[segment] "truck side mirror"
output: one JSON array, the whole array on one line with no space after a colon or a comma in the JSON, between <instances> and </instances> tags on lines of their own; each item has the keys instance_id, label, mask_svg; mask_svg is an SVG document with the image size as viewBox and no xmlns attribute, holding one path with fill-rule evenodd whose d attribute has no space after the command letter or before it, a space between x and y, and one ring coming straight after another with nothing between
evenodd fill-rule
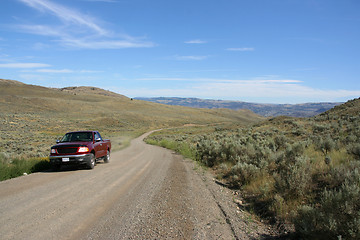
<instances>
[{"instance_id":1,"label":"truck side mirror","mask_svg":"<svg viewBox=\"0 0 360 240\"><path fill-rule=\"evenodd\" d=\"M96 138L95 140L96 142L100 142L101 140L101 138Z\"/></svg>"},{"instance_id":2,"label":"truck side mirror","mask_svg":"<svg viewBox=\"0 0 360 240\"><path fill-rule=\"evenodd\" d=\"M57 138L56 143L60 143L60 140L58 139Z\"/></svg>"}]
</instances>

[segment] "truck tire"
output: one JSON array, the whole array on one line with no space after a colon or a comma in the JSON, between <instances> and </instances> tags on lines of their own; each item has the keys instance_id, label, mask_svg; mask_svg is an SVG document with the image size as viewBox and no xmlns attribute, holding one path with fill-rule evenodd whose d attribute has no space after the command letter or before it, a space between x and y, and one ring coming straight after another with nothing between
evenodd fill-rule
<instances>
[{"instance_id":1,"label":"truck tire","mask_svg":"<svg viewBox=\"0 0 360 240\"><path fill-rule=\"evenodd\" d=\"M89 161L87 166L88 166L89 169L93 169L94 168L96 164L95 155L92 153L90 157L90 161Z\"/></svg>"},{"instance_id":2,"label":"truck tire","mask_svg":"<svg viewBox=\"0 0 360 240\"><path fill-rule=\"evenodd\" d=\"M111 151L107 150L107 154L104 158L104 163L109 163L110 159L110 152Z\"/></svg>"}]
</instances>

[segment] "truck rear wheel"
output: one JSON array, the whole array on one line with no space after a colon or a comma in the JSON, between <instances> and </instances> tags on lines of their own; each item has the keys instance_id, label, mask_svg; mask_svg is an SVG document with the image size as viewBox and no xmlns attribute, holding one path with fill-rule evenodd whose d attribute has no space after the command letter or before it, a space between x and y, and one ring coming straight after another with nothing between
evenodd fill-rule
<instances>
[{"instance_id":1,"label":"truck rear wheel","mask_svg":"<svg viewBox=\"0 0 360 240\"><path fill-rule=\"evenodd\" d=\"M110 159L110 152L111 151L107 150L107 154L104 158L104 163L109 163Z\"/></svg>"}]
</instances>

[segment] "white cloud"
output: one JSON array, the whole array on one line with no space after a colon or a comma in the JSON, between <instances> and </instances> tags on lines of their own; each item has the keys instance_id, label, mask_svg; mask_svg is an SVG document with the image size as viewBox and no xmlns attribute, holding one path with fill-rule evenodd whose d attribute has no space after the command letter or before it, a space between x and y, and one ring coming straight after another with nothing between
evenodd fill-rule
<instances>
[{"instance_id":1,"label":"white cloud","mask_svg":"<svg viewBox=\"0 0 360 240\"><path fill-rule=\"evenodd\" d=\"M20 74L19 76L19 80L23 82L31 82L31 84L38 84L40 85L45 83L49 80L48 76L38 75L40 74Z\"/></svg>"},{"instance_id":2,"label":"white cloud","mask_svg":"<svg viewBox=\"0 0 360 240\"><path fill-rule=\"evenodd\" d=\"M184 43L191 44L203 44L208 42L198 39L196 39L194 40L185 41Z\"/></svg>"},{"instance_id":3,"label":"white cloud","mask_svg":"<svg viewBox=\"0 0 360 240\"><path fill-rule=\"evenodd\" d=\"M59 69L61 70L57 69L37 69L36 72L45 73L71 73L75 72L73 70L65 69Z\"/></svg>"},{"instance_id":4,"label":"white cloud","mask_svg":"<svg viewBox=\"0 0 360 240\"><path fill-rule=\"evenodd\" d=\"M82 1L93 2L99 2L114 3L118 3L118 1L114 0L84 0Z\"/></svg>"},{"instance_id":5,"label":"white cloud","mask_svg":"<svg viewBox=\"0 0 360 240\"><path fill-rule=\"evenodd\" d=\"M35 43L33 46L33 49L36 50L43 50L49 48L49 45L47 44L43 44L45 43L37 42L39 43Z\"/></svg>"},{"instance_id":6,"label":"white cloud","mask_svg":"<svg viewBox=\"0 0 360 240\"><path fill-rule=\"evenodd\" d=\"M353 98L360 95L360 90L347 90L339 89L335 90L319 89L312 88L308 86L304 86L301 81L291 80L258 80L252 81L247 81L213 82L212 83L200 84L195 87L198 91L201 91L207 94L224 98L231 96L232 98L239 97L246 99L251 99L255 98L268 99L268 102L297 103L303 99L302 102L331 101L339 101L339 99Z\"/></svg>"},{"instance_id":7,"label":"white cloud","mask_svg":"<svg viewBox=\"0 0 360 240\"><path fill-rule=\"evenodd\" d=\"M177 60L185 61L188 60L194 60L198 61L207 59L210 56L181 56L177 55L173 57Z\"/></svg>"},{"instance_id":8,"label":"white cloud","mask_svg":"<svg viewBox=\"0 0 360 240\"><path fill-rule=\"evenodd\" d=\"M226 79L206 78L183 78L163 77L151 77L147 78L140 78L135 80L144 81L175 81L196 82L217 83L222 83L238 84L240 83L245 84L249 84L270 83L299 83L303 82L299 80L287 79L258 79L246 80Z\"/></svg>"},{"instance_id":9,"label":"white cloud","mask_svg":"<svg viewBox=\"0 0 360 240\"><path fill-rule=\"evenodd\" d=\"M255 49L256 48L248 47L245 47L241 48L228 48L225 50L232 51L254 51Z\"/></svg>"},{"instance_id":10,"label":"white cloud","mask_svg":"<svg viewBox=\"0 0 360 240\"><path fill-rule=\"evenodd\" d=\"M90 70L81 70L77 72L81 73L101 73L104 71Z\"/></svg>"},{"instance_id":11,"label":"white cloud","mask_svg":"<svg viewBox=\"0 0 360 240\"><path fill-rule=\"evenodd\" d=\"M101 21L91 16L83 14L77 11L47 0L18 0L39 11L50 14L58 18L63 23L57 26L51 25L17 25L13 28L32 34L54 37L56 42L57 42L64 46L68 47L84 49L109 49L132 48L154 47L156 45L151 42L145 41L141 38L136 38L125 34L115 33L102 27L100 23Z\"/></svg>"},{"instance_id":12,"label":"white cloud","mask_svg":"<svg viewBox=\"0 0 360 240\"><path fill-rule=\"evenodd\" d=\"M8 54L4 54L0 53L0 61L3 61L8 62L9 60L8 59L9 55Z\"/></svg>"},{"instance_id":13,"label":"white cloud","mask_svg":"<svg viewBox=\"0 0 360 240\"><path fill-rule=\"evenodd\" d=\"M0 64L0 68L38 68L49 67L52 65L40 63L3 63L5 64Z\"/></svg>"},{"instance_id":14,"label":"white cloud","mask_svg":"<svg viewBox=\"0 0 360 240\"><path fill-rule=\"evenodd\" d=\"M92 40L77 38L79 39L71 38L65 38L61 40L61 41L64 45L72 47L90 49L111 49L132 48L145 48L154 47L155 45L154 43L148 42L120 40Z\"/></svg>"},{"instance_id":15,"label":"white cloud","mask_svg":"<svg viewBox=\"0 0 360 240\"><path fill-rule=\"evenodd\" d=\"M20 30L28 33L46 36L50 36L61 37L67 36L66 32L67 31L63 29L58 27L54 27L42 25L16 25L16 28Z\"/></svg>"},{"instance_id":16,"label":"white cloud","mask_svg":"<svg viewBox=\"0 0 360 240\"><path fill-rule=\"evenodd\" d=\"M19 0L31 7L43 12L47 12L52 14L60 19L66 23L75 24L87 27L102 35L106 35L107 31L99 26L93 18L78 12L47 0Z\"/></svg>"},{"instance_id":17,"label":"white cloud","mask_svg":"<svg viewBox=\"0 0 360 240\"><path fill-rule=\"evenodd\" d=\"M104 71L88 70L80 70L62 69L50 69L46 68L46 69L27 70L21 71L24 72L28 72L45 73L60 73L58 74L67 73L78 73L82 74L87 73L100 73Z\"/></svg>"},{"instance_id":18,"label":"white cloud","mask_svg":"<svg viewBox=\"0 0 360 240\"><path fill-rule=\"evenodd\" d=\"M145 78L136 80L147 81L157 80L164 81L164 85L170 81L178 81L183 82L182 86L175 89L170 88L150 89L128 89L123 91L122 94L133 96L156 97L154 96L175 97L192 97L216 99L233 100L250 101L254 102L283 103L321 102L328 101L332 102L341 101L345 101L349 99L360 97L360 90L352 90L338 89L334 90L313 88L305 85L303 81L290 79L261 79L239 80L229 79L185 78Z\"/></svg>"}]
</instances>

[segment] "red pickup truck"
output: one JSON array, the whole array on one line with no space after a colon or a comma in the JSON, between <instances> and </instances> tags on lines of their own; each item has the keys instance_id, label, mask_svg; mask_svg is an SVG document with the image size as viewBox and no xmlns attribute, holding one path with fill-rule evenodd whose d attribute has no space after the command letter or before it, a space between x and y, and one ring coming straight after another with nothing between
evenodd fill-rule
<instances>
[{"instance_id":1,"label":"red pickup truck","mask_svg":"<svg viewBox=\"0 0 360 240\"><path fill-rule=\"evenodd\" d=\"M57 141L57 144L51 147L50 157L49 158L54 170L60 170L62 165L72 165L70 164L84 165L90 169L93 169L96 164L97 160L104 160L105 163L108 163L110 159L111 143L108 139L103 140L99 132L95 131L79 131L75 132L70 132L66 133L62 139Z\"/></svg>"}]
</instances>

